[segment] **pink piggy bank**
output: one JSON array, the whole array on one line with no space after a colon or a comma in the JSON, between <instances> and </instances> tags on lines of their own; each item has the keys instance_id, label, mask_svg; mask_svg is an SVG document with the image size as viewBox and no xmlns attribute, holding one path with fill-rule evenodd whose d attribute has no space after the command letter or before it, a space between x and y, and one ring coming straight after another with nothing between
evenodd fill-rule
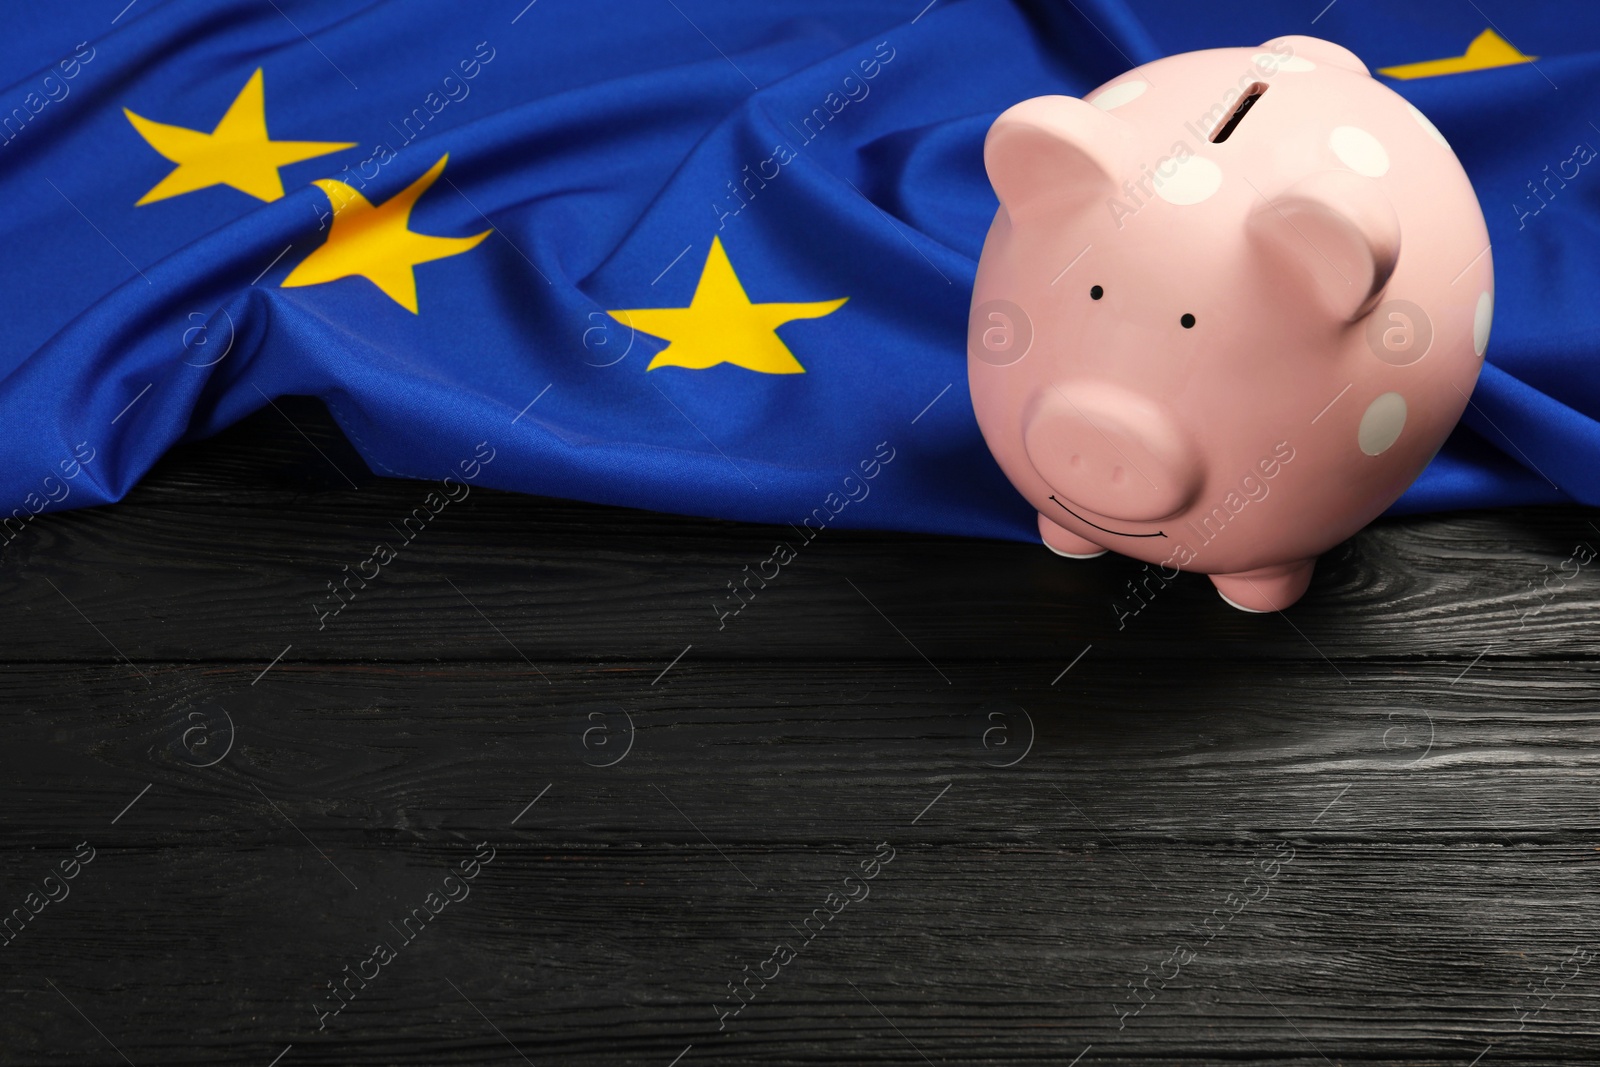
<instances>
[{"instance_id":1,"label":"pink piggy bank","mask_svg":"<svg viewBox=\"0 0 1600 1067\"><path fill-rule=\"evenodd\" d=\"M969 324L969 379L975 413L988 445L1011 482L1036 509L1042 541L1060 555L1085 559L1111 549L1156 566L1143 580L1164 583L1183 570L1207 573L1227 603L1250 612L1283 609L1304 594L1317 556L1357 531L1391 504L1429 463L1464 410L1480 369L1492 317L1493 275L1486 225L1470 182L1446 140L1422 113L1381 83L1346 48L1293 35L1260 46L1179 54L1133 69L1082 100L1057 96L1034 98L1004 111L987 134L984 163L1000 202L978 266Z\"/></svg>"}]
</instances>

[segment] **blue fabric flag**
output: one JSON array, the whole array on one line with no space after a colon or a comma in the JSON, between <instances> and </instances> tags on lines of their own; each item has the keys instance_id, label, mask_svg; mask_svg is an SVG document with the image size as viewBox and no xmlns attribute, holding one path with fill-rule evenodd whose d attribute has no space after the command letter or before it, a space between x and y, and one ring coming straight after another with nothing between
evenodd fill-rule
<instances>
[{"instance_id":1,"label":"blue fabric flag","mask_svg":"<svg viewBox=\"0 0 1600 1067\"><path fill-rule=\"evenodd\" d=\"M981 164L984 132L1004 107L1042 93L1081 95L1126 68L1176 52L1310 33L1348 46L1432 119L1458 152L1486 208L1497 270L1496 320L1485 368L1463 425L1395 511L1600 499L1600 341L1599 180L1600 8L1503 6L1493 26L1474 4L1341 0L1318 12L1250 2L925 0L672 0L387 4L237 0L89 0L18 8L0 40L0 227L7 253L0 261L0 524L11 541L39 511L117 501L172 444L205 437L288 394L320 396L374 471L743 520L904 529L1035 540L1034 517L989 457L967 399L964 332L975 263L996 204Z\"/></svg>"}]
</instances>

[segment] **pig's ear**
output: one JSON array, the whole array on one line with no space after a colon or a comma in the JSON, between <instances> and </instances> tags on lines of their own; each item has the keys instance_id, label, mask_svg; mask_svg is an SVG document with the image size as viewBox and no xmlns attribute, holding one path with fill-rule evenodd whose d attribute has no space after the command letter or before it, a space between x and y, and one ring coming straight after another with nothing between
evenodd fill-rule
<instances>
[{"instance_id":1,"label":"pig's ear","mask_svg":"<svg viewBox=\"0 0 1600 1067\"><path fill-rule=\"evenodd\" d=\"M1295 296L1309 292L1319 304L1345 321L1361 317L1378 301L1395 267L1400 250L1400 226L1394 208L1377 182L1344 170L1313 173L1267 201L1258 201L1247 222L1253 245L1266 260L1270 276Z\"/></svg>"},{"instance_id":2,"label":"pig's ear","mask_svg":"<svg viewBox=\"0 0 1600 1067\"><path fill-rule=\"evenodd\" d=\"M1047 206L1071 207L1110 195L1116 183L1113 177L1125 133L1119 121L1099 108L1073 97L1043 96L1021 102L1002 113L988 131L984 149L985 168L998 197L1013 219Z\"/></svg>"},{"instance_id":3,"label":"pig's ear","mask_svg":"<svg viewBox=\"0 0 1600 1067\"><path fill-rule=\"evenodd\" d=\"M1260 46L1260 55L1279 58L1271 64L1272 72L1279 70L1306 70L1305 62L1335 67L1370 76L1370 72L1362 60L1351 51L1330 41L1304 35L1288 35L1269 40Z\"/></svg>"}]
</instances>

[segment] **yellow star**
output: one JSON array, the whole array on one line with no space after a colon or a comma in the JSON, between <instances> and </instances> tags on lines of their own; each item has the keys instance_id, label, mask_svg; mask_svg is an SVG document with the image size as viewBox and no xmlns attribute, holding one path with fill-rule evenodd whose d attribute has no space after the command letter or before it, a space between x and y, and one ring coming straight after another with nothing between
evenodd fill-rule
<instances>
[{"instance_id":1,"label":"yellow star","mask_svg":"<svg viewBox=\"0 0 1600 1067\"><path fill-rule=\"evenodd\" d=\"M275 201L285 194L277 168L352 147L354 143L275 141L268 138L264 109L263 71L258 67L211 133L153 121L124 108L124 113L136 130L159 154L179 165L137 202L139 206L216 185L226 185L264 201Z\"/></svg>"},{"instance_id":2,"label":"yellow star","mask_svg":"<svg viewBox=\"0 0 1600 1067\"><path fill-rule=\"evenodd\" d=\"M281 287L309 286L354 276L365 277L391 298L415 314L418 307L413 266L463 253L478 245L492 230L463 238L438 237L417 233L408 228L409 216L417 200L440 177L448 159L448 153L416 181L381 205L374 206L352 187L330 178L313 182L327 194L335 212L327 241L296 266L282 282Z\"/></svg>"},{"instance_id":3,"label":"yellow star","mask_svg":"<svg viewBox=\"0 0 1600 1067\"><path fill-rule=\"evenodd\" d=\"M1426 61L1379 69L1378 73L1395 79L1404 80L1483 70L1534 62L1540 57L1523 54L1492 29L1486 29L1470 43L1462 56Z\"/></svg>"},{"instance_id":4,"label":"yellow star","mask_svg":"<svg viewBox=\"0 0 1600 1067\"><path fill-rule=\"evenodd\" d=\"M822 317L840 308L849 298L805 303L751 303L736 275L719 238L714 237L690 307L608 311L618 321L670 342L650 361L646 371L669 365L701 370L726 361L759 373L777 374L806 372L775 332L777 327L793 320Z\"/></svg>"}]
</instances>

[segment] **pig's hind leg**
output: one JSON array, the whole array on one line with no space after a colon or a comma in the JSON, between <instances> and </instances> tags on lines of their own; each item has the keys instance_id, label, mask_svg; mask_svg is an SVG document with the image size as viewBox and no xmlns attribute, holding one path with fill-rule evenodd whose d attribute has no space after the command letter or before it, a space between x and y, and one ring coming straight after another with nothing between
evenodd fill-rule
<instances>
[{"instance_id":1,"label":"pig's hind leg","mask_svg":"<svg viewBox=\"0 0 1600 1067\"><path fill-rule=\"evenodd\" d=\"M1046 547L1059 556L1076 559L1091 559L1104 554L1108 550L1058 525L1041 513L1038 519L1038 525L1042 541Z\"/></svg>"},{"instance_id":2,"label":"pig's hind leg","mask_svg":"<svg viewBox=\"0 0 1600 1067\"><path fill-rule=\"evenodd\" d=\"M1244 611L1258 613L1281 610L1295 603L1308 588L1316 560L1310 559L1234 574L1211 574L1210 578L1222 598L1232 606Z\"/></svg>"}]
</instances>

